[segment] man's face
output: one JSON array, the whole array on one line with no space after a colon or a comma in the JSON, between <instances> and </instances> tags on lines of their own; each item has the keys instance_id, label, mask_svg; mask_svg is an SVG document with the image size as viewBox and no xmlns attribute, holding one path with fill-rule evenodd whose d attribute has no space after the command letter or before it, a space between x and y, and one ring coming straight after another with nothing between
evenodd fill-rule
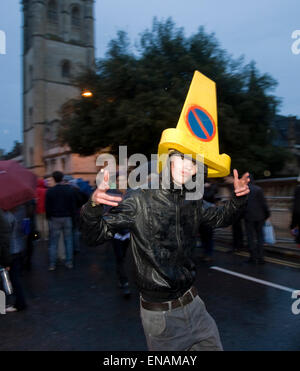
<instances>
[{"instance_id":1,"label":"man's face","mask_svg":"<svg viewBox=\"0 0 300 371\"><path fill-rule=\"evenodd\" d=\"M196 174L197 169L197 165L190 159L182 155L176 154L172 155L171 155L170 159L171 163L171 173L174 183L181 186L191 179L192 176Z\"/></svg>"}]
</instances>

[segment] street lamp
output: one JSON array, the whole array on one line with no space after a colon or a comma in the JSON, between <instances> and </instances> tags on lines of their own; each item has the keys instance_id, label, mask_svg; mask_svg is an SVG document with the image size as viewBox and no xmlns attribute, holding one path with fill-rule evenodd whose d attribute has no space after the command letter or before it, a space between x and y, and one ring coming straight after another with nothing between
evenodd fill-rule
<instances>
[{"instance_id":1,"label":"street lamp","mask_svg":"<svg viewBox=\"0 0 300 371\"><path fill-rule=\"evenodd\" d=\"M82 96L82 97L86 98L90 98L94 95L93 94L90 90L84 90L84 92L83 90L81 94Z\"/></svg>"}]
</instances>

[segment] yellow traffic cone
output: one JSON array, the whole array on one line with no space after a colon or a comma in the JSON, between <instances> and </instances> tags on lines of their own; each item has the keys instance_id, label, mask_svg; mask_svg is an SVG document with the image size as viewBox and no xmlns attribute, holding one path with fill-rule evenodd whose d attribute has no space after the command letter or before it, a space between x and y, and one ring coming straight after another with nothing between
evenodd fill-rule
<instances>
[{"instance_id":1,"label":"yellow traffic cone","mask_svg":"<svg viewBox=\"0 0 300 371\"><path fill-rule=\"evenodd\" d=\"M188 155L192 155L194 159L201 157L208 169L208 177L222 177L227 176L230 172L231 158L225 154L219 154L219 148L217 116L216 84L211 80L196 70L195 72L176 128L170 128L163 131L158 148L158 154L162 160L158 160L158 171L161 172L165 164L166 155L170 149L174 149Z\"/></svg>"}]
</instances>

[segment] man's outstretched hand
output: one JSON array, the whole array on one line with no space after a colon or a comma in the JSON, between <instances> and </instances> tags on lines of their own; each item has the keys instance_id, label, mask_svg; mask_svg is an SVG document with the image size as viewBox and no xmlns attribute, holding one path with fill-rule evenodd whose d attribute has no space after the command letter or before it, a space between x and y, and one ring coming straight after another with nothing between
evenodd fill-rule
<instances>
[{"instance_id":1,"label":"man's outstretched hand","mask_svg":"<svg viewBox=\"0 0 300 371\"><path fill-rule=\"evenodd\" d=\"M238 177L238 172L235 168L233 171L234 179L234 189L236 196L243 196L251 192L250 191L248 184L250 182L249 173L245 173L241 178L240 180Z\"/></svg>"},{"instance_id":2,"label":"man's outstretched hand","mask_svg":"<svg viewBox=\"0 0 300 371\"><path fill-rule=\"evenodd\" d=\"M109 172L110 171L106 170L104 172L104 176L103 180L96 190L93 194L92 197L92 201L96 204L103 204L111 206L118 206L118 203L122 201L122 197L118 196L113 196L106 193L109 188Z\"/></svg>"}]
</instances>

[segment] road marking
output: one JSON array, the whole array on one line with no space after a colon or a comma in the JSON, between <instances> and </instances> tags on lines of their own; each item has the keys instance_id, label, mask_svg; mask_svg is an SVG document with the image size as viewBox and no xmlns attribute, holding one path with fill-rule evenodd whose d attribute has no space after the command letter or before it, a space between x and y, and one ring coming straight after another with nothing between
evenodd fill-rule
<instances>
[{"instance_id":1,"label":"road marking","mask_svg":"<svg viewBox=\"0 0 300 371\"><path fill-rule=\"evenodd\" d=\"M242 274L232 271L216 266L212 266L209 268L225 273L241 278L258 283L275 288L285 291L289 292L293 292L297 290L292 288L291 288L273 283L268 281L262 280L246 275Z\"/></svg>"},{"instance_id":2,"label":"road marking","mask_svg":"<svg viewBox=\"0 0 300 371\"><path fill-rule=\"evenodd\" d=\"M264 257L264 260L268 262L285 266L289 266L288 267L300 269L300 264L284 260L268 257ZM239 251L241 252L234 252L234 254L239 256L248 257L250 256L248 252L243 252ZM229 250L230 249L226 248L218 246L218 247L215 248L216 251L225 252L227 253Z\"/></svg>"},{"instance_id":3,"label":"road marking","mask_svg":"<svg viewBox=\"0 0 300 371\"><path fill-rule=\"evenodd\" d=\"M264 260L272 263L277 264L294 268L300 268L300 264L295 263L286 261L279 259L268 257L264 257ZM236 252L235 254L241 256L248 257L250 256L249 253L243 252L245 253L240 252Z\"/></svg>"}]
</instances>

